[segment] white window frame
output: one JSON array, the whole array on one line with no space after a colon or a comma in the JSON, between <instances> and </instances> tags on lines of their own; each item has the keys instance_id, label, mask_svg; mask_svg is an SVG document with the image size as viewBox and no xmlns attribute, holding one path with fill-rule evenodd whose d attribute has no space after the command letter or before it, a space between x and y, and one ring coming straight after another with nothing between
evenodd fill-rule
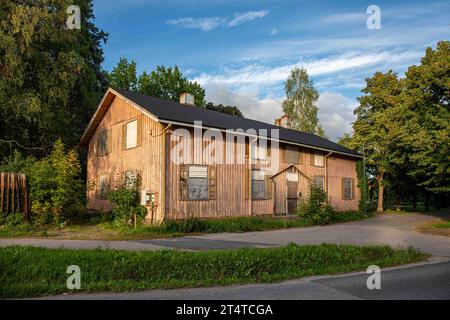
<instances>
[{"instance_id":1,"label":"white window frame","mask_svg":"<svg viewBox=\"0 0 450 320\"><path fill-rule=\"evenodd\" d=\"M137 147L138 143L138 119L136 119L131 121L126 124L126 143L125 145L126 149L131 149ZM134 138L133 136L134 133Z\"/></svg>"},{"instance_id":2,"label":"white window frame","mask_svg":"<svg viewBox=\"0 0 450 320\"><path fill-rule=\"evenodd\" d=\"M313 157L314 157L313 160L314 166L319 167L324 167L325 165L325 155L324 157L323 153L318 152L314 152ZM318 164L318 160L320 160L319 162Z\"/></svg>"}]
</instances>

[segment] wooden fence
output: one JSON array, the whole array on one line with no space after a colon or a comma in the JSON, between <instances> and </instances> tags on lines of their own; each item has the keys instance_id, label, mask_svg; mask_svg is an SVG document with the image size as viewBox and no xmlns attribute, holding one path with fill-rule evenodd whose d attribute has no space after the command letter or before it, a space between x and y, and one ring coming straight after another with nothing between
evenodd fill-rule
<instances>
[{"instance_id":1,"label":"wooden fence","mask_svg":"<svg viewBox=\"0 0 450 320\"><path fill-rule=\"evenodd\" d=\"M29 221L29 201L27 187L27 182L26 175L21 173L0 173L0 201L1 213L6 214L20 212L24 213L24 217L26 221Z\"/></svg>"}]
</instances>

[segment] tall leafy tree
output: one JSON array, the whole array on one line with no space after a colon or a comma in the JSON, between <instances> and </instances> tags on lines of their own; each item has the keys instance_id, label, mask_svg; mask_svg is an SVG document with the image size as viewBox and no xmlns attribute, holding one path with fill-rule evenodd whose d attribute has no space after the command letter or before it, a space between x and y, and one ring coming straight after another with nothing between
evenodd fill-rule
<instances>
[{"instance_id":1,"label":"tall leafy tree","mask_svg":"<svg viewBox=\"0 0 450 320\"><path fill-rule=\"evenodd\" d=\"M353 126L354 133L350 144L355 148L361 151L364 150L367 160L367 167L371 175L375 177L378 183L378 197L377 212L383 212L383 203L384 189L387 182L386 177L392 170L393 165L404 161L404 156L397 148L397 142L405 132L398 126L397 118L402 116L397 113L396 107L400 102L399 97L403 88L403 81L399 80L397 76L394 72L390 71L385 73L376 72L372 78L366 80L366 86L362 91L365 95L358 98L360 104L355 110L356 119Z\"/></svg>"},{"instance_id":2,"label":"tall leafy tree","mask_svg":"<svg viewBox=\"0 0 450 320\"><path fill-rule=\"evenodd\" d=\"M39 156L50 152L53 143L60 136L68 146L76 145L106 86L105 76L101 68L103 53L101 45L107 38L107 34L97 28L94 23L93 5L91 0L17 0L0 2L0 138L4 140L14 140L31 149L22 149ZM75 4L81 8L81 29L67 29L66 22L68 18L67 7ZM9 154L9 146L0 143L0 149L3 154Z\"/></svg>"},{"instance_id":3,"label":"tall leafy tree","mask_svg":"<svg viewBox=\"0 0 450 320\"><path fill-rule=\"evenodd\" d=\"M144 72L139 76L138 83L138 90L140 93L149 95L172 101L179 101L180 93L187 92L195 96L195 106L204 107L205 103L205 90L201 85L196 82L188 80L182 73L177 66L173 67L157 66L155 70L148 74Z\"/></svg>"},{"instance_id":4,"label":"tall leafy tree","mask_svg":"<svg viewBox=\"0 0 450 320\"><path fill-rule=\"evenodd\" d=\"M119 88L124 89L130 91L137 91L138 87L137 84L136 65L135 61L128 62L127 58L120 58L118 63L108 75L109 86L113 88Z\"/></svg>"},{"instance_id":5,"label":"tall leafy tree","mask_svg":"<svg viewBox=\"0 0 450 320\"><path fill-rule=\"evenodd\" d=\"M325 133L319 123L317 115L318 111L316 104L319 97L319 94L308 75L306 69L302 68L294 68L291 72L285 84L286 99L282 103L283 112L288 115L293 129L317 134L321 136L325 136Z\"/></svg>"},{"instance_id":6,"label":"tall leafy tree","mask_svg":"<svg viewBox=\"0 0 450 320\"><path fill-rule=\"evenodd\" d=\"M421 60L421 64L417 66L411 66L406 73L406 86L402 111L404 115L406 133L402 142L410 147L410 158L414 166L410 168L409 173L417 179L422 187L431 192L446 193L450 192L450 158L449 154L450 146L450 41L440 41L435 50L427 48L425 55Z\"/></svg>"}]
</instances>

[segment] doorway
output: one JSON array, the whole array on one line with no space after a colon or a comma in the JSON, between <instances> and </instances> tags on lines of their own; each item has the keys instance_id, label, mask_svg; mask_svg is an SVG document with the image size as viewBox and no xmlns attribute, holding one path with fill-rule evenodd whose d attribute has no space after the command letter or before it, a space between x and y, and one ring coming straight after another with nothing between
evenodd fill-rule
<instances>
[{"instance_id":1,"label":"doorway","mask_svg":"<svg viewBox=\"0 0 450 320\"><path fill-rule=\"evenodd\" d=\"M297 213L298 201L298 172L286 172L286 188L287 192L286 193L287 213L290 214L295 214Z\"/></svg>"}]
</instances>

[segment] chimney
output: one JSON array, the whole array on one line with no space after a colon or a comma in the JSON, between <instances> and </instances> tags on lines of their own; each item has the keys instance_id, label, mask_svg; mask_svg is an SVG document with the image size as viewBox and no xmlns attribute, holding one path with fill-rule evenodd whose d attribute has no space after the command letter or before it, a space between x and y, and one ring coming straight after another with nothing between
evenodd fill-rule
<instances>
[{"instance_id":1,"label":"chimney","mask_svg":"<svg viewBox=\"0 0 450 320\"><path fill-rule=\"evenodd\" d=\"M278 119L275 119L275 125L290 129L291 127L290 120L289 122L289 117L286 115L284 115Z\"/></svg>"},{"instance_id":2,"label":"chimney","mask_svg":"<svg viewBox=\"0 0 450 320\"><path fill-rule=\"evenodd\" d=\"M180 103L185 104L191 105L195 105L195 98L192 94L184 92L180 96Z\"/></svg>"}]
</instances>

